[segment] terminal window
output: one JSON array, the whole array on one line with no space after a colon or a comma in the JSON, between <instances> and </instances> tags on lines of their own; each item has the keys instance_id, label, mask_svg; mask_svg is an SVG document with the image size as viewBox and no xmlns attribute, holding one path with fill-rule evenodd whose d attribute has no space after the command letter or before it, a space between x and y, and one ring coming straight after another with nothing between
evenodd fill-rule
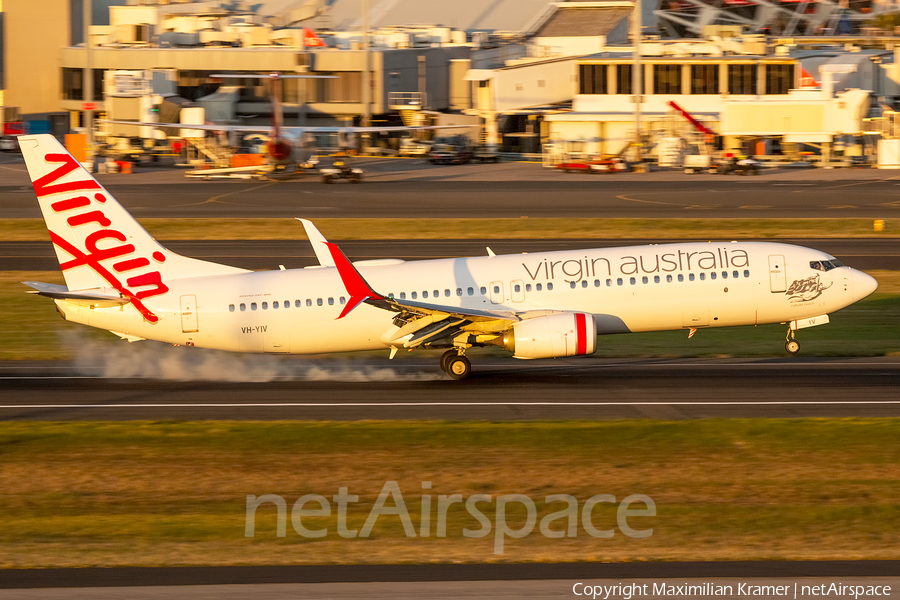
<instances>
[{"instance_id":1,"label":"terminal window","mask_svg":"<svg viewBox=\"0 0 900 600\"><path fill-rule=\"evenodd\" d=\"M794 85L794 65L788 64L770 64L765 66L766 72L766 94L787 94Z\"/></svg>"},{"instance_id":2,"label":"terminal window","mask_svg":"<svg viewBox=\"0 0 900 600\"><path fill-rule=\"evenodd\" d=\"M681 77L681 64L662 64L653 66L654 83L653 90L655 94L682 94Z\"/></svg>"},{"instance_id":3,"label":"terminal window","mask_svg":"<svg viewBox=\"0 0 900 600\"><path fill-rule=\"evenodd\" d=\"M691 65L691 94L697 95L700 94L719 94L719 65L715 64L704 64L702 65Z\"/></svg>"},{"instance_id":4,"label":"terminal window","mask_svg":"<svg viewBox=\"0 0 900 600\"><path fill-rule=\"evenodd\" d=\"M728 66L728 92L732 94L753 95L757 94L757 72L756 65L750 64L732 64Z\"/></svg>"},{"instance_id":5,"label":"terminal window","mask_svg":"<svg viewBox=\"0 0 900 600\"><path fill-rule=\"evenodd\" d=\"M621 64L616 66L617 80L617 94L633 94L632 81L632 74L633 66L630 64Z\"/></svg>"},{"instance_id":6,"label":"terminal window","mask_svg":"<svg viewBox=\"0 0 900 600\"><path fill-rule=\"evenodd\" d=\"M579 66L580 89L579 94L607 94L607 65L601 65L583 64Z\"/></svg>"}]
</instances>

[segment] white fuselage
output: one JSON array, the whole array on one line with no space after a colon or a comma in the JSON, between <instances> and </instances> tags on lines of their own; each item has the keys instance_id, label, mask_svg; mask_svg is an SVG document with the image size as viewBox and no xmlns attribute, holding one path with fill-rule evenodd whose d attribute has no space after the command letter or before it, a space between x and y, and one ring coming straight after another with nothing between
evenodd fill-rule
<instances>
[{"instance_id":1,"label":"white fuselage","mask_svg":"<svg viewBox=\"0 0 900 600\"><path fill-rule=\"evenodd\" d=\"M379 294L436 305L513 312L527 319L529 311L579 311L593 314L600 334L759 324L804 319L834 312L873 292L875 284L869 276L844 266L825 270L813 268L811 263L832 258L814 249L775 243L689 243L418 261L377 261L356 264L360 273ZM241 352L320 353L386 348L397 327L391 323L395 313L363 304L338 321L347 293L336 268L317 268L241 273L165 281L169 292L146 300L147 308L160 317L157 323L148 322L134 307L91 308L88 302L56 300L66 319L137 338Z\"/></svg>"}]
</instances>

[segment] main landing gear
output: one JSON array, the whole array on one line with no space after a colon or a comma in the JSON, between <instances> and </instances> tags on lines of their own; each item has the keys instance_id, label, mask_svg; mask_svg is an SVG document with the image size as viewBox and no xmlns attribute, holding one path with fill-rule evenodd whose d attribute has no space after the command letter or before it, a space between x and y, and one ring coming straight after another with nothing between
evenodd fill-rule
<instances>
[{"instance_id":1,"label":"main landing gear","mask_svg":"<svg viewBox=\"0 0 900 600\"><path fill-rule=\"evenodd\" d=\"M800 346L799 342L795 339L795 335L794 330L789 327L788 332L786 338L785 348L788 353L792 355L796 355L800 351Z\"/></svg>"},{"instance_id":2,"label":"main landing gear","mask_svg":"<svg viewBox=\"0 0 900 600\"><path fill-rule=\"evenodd\" d=\"M467 378L471 372L471 363L460 350L454 348L447 351L441 356L440 363L442 370L455 380L461 380Z\"/></svg>"}]
</instances>

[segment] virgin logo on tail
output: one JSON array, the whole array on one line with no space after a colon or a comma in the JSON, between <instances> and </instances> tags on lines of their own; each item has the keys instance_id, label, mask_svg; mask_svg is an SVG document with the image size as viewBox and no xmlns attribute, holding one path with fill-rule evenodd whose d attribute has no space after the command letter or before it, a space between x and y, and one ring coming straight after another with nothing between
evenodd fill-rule
<instances>
[{"instance_id":1,"label":"virgin logo on tail","mask_svg":"<svg viewBox=\"0 0 900 600\"><path fill-rule=\"evenodd\" d=\"M46 163L61 163L53 171L34 181L34 189L39 199L58 194L67 195L49 205L52 211L66 216L66 223L72 229L93 223L100 227L84 237L84 249L79 248L54 231L50 230L51 240L56 246L72 256L71 260L61 263L62 271L84 266L90 268L113 288L130 300L132 305L151 323L155 323L160 319L142 303L144 299L160 295L169 291L158 270L151 270L140 273L133 273L152 264L148 257L128 257L136 252L135 246L127 242L127 236L111 226L111 222L102 209L108 198L102 193L102 188L93 178L63 182L59 182L81 166L68 154L50 154L44 157ZM154 251L151 258L157 263L165 263L166 257L162 252ZM131 273L123 285L117 275ZM101 263L117 259L111 266L111 270ZM142 291L133 291L128 288L149 287Z\"/></svg>"}]
</instances>

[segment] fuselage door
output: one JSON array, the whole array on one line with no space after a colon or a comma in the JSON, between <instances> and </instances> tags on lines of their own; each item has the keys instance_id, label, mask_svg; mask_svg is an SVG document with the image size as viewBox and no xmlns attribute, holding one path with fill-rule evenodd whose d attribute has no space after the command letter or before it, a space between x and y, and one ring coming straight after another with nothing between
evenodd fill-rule
<instances>
[{"instance_id":1,"label":"fuselage door","mask_svg":"<svg viewBox=\"0 0 900 600\"><path fill-rule=\"evenodd\" d=\"M510 282L511 298L512 302L523 302L525 298L524 286L524 282L521 280L514 280Z\"/></svg>"},{"instance_id":2,"label":"fuselage door","mask_svg":"<svg viewBox=\"0 0 900 600\"><path fill-rule=\"evenodd\" d=\"M197 304L195 295L184 295L180 297L182 331L185 333L198 332L198 325Z\"/></svg>"},{"instance_id":3,"label":"fuselage door","mask_svg":"<svg viewBox=\"0 0 900 600\"><path fill-rule=\"evenodd\" d=\"M491 302L495 304L499 304L503 303L505 299L504 288L503 282L495 281L490 283L490 290L489 290Z\"/></svg>"},{"instance_id":4,"label":"fuselage door","mask_svg":"<svg viewBox=\"0 0 900 600\"><path fill-rule=\"evenodd\" d=\"M782 293L786 291L785 259L783 255L769 255L770 288L772 293Z\"/></svg>"}]
</instances>

